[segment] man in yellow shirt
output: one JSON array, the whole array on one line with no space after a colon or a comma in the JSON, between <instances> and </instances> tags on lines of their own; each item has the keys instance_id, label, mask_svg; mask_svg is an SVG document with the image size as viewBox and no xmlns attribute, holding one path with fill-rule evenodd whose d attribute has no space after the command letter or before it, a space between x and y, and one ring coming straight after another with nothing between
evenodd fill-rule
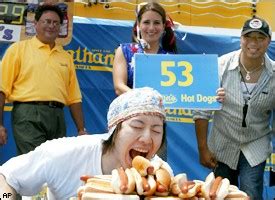
<instances>
[{"instance_id":1,"label":"man in yellow shirt","mask_svg":"<svg viewBox=\"0 0 275 200\"><path fill-rule=\"evenodd\" d=\"M18 154L27 153L47 140L66 136L66 128L63 109L64 105L68 105L73 119L80 135L86 134L84 127L84 123L81 102L82 98L72 58L61 46L57 45L55 41L59 33L60 26L63 20L63 15L60 9L53 5L45 4L38 7L35 16L35 22L36 36L31 39L18 42L11 45L7 50L2 60L0 83L0 145L7 143L7 133L3 123L3 112L5 101L13 102L12 121L12 127Z\"/></svg>"}]
</instances>

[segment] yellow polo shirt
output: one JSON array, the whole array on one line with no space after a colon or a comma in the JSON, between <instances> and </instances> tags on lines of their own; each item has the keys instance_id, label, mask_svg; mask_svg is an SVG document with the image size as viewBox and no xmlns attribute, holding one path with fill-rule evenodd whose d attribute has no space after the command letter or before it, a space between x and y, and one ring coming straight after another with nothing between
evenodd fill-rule
<instances>
[{"instance_id":1,"label":"yellow polo shirt","mask_svg":"<svg viewBox=\"0 0 275 200\"><path fill-rule=\"evenodd\" d=\"M69 105L74 103L81 102L81 94L78 82L72 57L62 47L57 45L52 50L48 45L41 42L35 37L31 39L18 42L11 45L7 50L2 60L0 69L1 71L0 90L5 93L6 97L9 102L18 101L22 102L33 101L57 101Z\"/></svg>"}]
</instances>

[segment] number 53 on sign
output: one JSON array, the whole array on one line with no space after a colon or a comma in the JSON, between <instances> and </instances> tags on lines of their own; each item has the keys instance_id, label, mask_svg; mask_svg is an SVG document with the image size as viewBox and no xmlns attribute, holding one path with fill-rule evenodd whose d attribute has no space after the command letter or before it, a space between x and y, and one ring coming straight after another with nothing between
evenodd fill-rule
<instances>
[{"instance_id":1,"label":"number 53 on sign","mask_svg":"<svg viewBox=\"0 0 275 200\"><path fill-rule=\"evenodd\" d=\"M221 104L216 101L216 91L220 86L218 74L218 59L217 55L204 55L186 55L179 54L175 55L167 54L135 54L134 63L134 88L149 86L157 90L162 94L164 101L165 108L203 109L216 110L221 109Z\"/></svg>"}]
</instances>

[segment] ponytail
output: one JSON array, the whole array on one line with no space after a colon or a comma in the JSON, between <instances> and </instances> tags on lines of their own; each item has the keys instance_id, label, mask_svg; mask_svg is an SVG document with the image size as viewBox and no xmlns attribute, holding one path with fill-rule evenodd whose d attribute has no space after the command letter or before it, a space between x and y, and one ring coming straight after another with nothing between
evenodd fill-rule
<instances>
[{"instance_id":1,"label":"ponytail","mask_svg":"<svg viewBox=\"0 0 275 200\"><path fill-rule=\"evenodd\" d=\"M177 53L176 42L176 40L174 32L172 28L175 25L170 17L166 20L164 32L165 33L162 38L161 45L162 43L162 48L168 52Z\"/></svg>"}]
</instances>

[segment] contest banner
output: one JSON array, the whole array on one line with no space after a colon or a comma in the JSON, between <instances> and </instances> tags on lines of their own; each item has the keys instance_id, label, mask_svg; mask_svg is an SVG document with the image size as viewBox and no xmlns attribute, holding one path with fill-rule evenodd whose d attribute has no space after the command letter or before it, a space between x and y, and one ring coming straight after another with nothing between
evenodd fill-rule
<instances>
[{"instance_id":1,"label":"contest banner","mask_svg":"<svg viewBox=\"0 0 275 200\"><path fill-rule=\"evenodd\" d=\"M135 88L147 86L157 89L162 94L164 101L164 107L169 108L201 109L216 110L221 109L221 104L216 101L216 91L219 86L217 55L190 55L154 54L135 54L134 83Z\"/></svg>"}]
</instances>

